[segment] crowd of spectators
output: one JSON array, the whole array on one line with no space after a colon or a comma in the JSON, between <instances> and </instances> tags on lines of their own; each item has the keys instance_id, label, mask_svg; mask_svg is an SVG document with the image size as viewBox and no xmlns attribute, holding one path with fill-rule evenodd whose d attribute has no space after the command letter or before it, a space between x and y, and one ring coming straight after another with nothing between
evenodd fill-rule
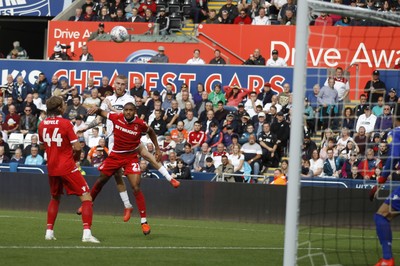
<instances>
[{"instance_id":1,"label":"crowd of spectators","mask_svg":"<svg viewBox=\"0 0 400 266\"><path fill-rule=\"evenodd\" d=\"M303 176L335 177L370 180L378 178L388 156L387 136L389 131L393 128L393 115L396 104L400 102L395 88L386 88L385 82L379 79L380 72L376 70L372 72L372 78L364 85L364 93L360 94L359 102L354 106L346 106L344 100L350 88L348 80L343 75L342 68L337 68L335 76L328 78L322 89L318 84L309 92L305 101L306 111L304 115L306 133L304 138L302 172ZM323 130L323 138L319 146L310 138L318 130ZM400 180L400 165L399 170L392 176L393 180Z\"/></svg>"},{"instance_id":2,"label":"crowd of spectators","mask_svg":"<svg viewBox=\"0 0 400 266\"><path fill-rule=\"evenodd\" d=\"M121 0L86 0L82 7L76 9L75 15L69 18L70 21L98 21L143 22L156 22L160 24L160 34L168 34L170 23L169 15L192 18L195 24L203 23L210 24L241 24L264 25L296 25L297 0L271 0L267 1L253 0L241 0L237 1L229 0L217 10L215 9L209 9L209 0L192 1L172 0L168 1L160 0L131 0L127 1ZM310 13L311 25L322 26L380 26L375 22L351 17L325 13L321 12L316 14ZM399 12L400 8L400 2L388 0L383 1L371 0L334 0L333 3L358 8L362 8L384 12Z\"/></svg>"},{"instance_id":3,"label":"crowd of spectators","mask_svg":"<svg viewBox=\"0 0 400 266\"><path fill-rule=\"evenodd\" d=\"M288 161L284 160L288 153L291 118L292 98L290 83L283 84L283 92L277 93L271 89L271 84L266 82L260 92L250 91L235 84L231 86L223 86L217 83L210 92L206 92L202 83L197 84L196 89L190 90L187 84L183 84L174 91L174 84L168 84L161 90L146 91L142 80L136 79L134 85L126 92L133 96L137 109L137 115L151 126L157 134L164 165L179 178L187 178L187 171L201 172L228 173L236 174L224 179L229 182L251 181L250 175L262 175L272 168L281 167L276 178L286 177ZM365 86L365 94L360 95L360 101L354 108L346 106L345 99L350 88L348 80L343 76L343 70L338 66L334 77L329 77L323 85L316 84L305 99L303 158L303 166L302 173L304 177L338 177L349 178L353 176L369 179L374 179L384 164L387 148L386 137L388 132L392 127L392 115L394 106L399 100L395 89L391 88L387 91L384 81L379 79L379 71L373 71L371 80ZM103 77L100 86L96 87L93 79L89 78L86 87L80 91L63 78L59 79L54 75L49 81L44 73L40 73L36 81L32 86L25 82L22 76L14 77L9 75L0 92L0 148L1 162L16 161L29 164L44 164L47 156L38 149L37 131L38 125L46 116L45 100L54 94L63 97L68 107L63 116L72 122L84 152L80 164L85 165L97 166L108 156L107 137L111 134L103 124L82 133L95 118L87 115L87 108L109 103L105 97L114 94L107 76ZM7 144L8 138L14 133L22 134L25 139L29 138L28 145L11 147ZM142 140L150 152L154 154L154 147L144 136ZM320 144L314 143L313 138L317 132L323 132ZM355 163L358 167L357 176L351 173Z\"/></svg>"},{"instance_id":4,"label":"crowd of spectators","mask_svg":"<svg viewBox=\"0 0 400 266\"><path fill-rule=\"evenodd\" d=\"M276 98L269 83L265 83L264 89L258 94L236 85L230 86L215 85L213 90L209 93L204 90L203 84L199 83L195 91L191 92L185 83L175 92L172 84L168 84L162 91L156 90L148 92L144 89L143 81L137 79L133 87L127 92L134 97L138 116L146 121L157 133L165 166L177 176L185 176L186 168L191 171L217 173L220 166L225 174L225 166L221 166L223 154L228 156L235 174L260 175L271 167L278 167L281 159L287 153L290 125L290 100L280 107L278 113L272 100ZM80 164L85 165L98 166L107 155L107 137L112 132L106 132L106 127L102 124L92 129L82 132L94 118L87 115L86 109L106 102L105 97L114 93L107 77L103 77L100 87L95 87L93 79L88 79L87 86L80 91L63 78L59 80L55 75L49 79L41 72L33 86L24 81L22 76L14 77L10 75L0 91L0 148L0 158L3 163L14 161L30 164L45 164L46 154L38 149L37 131L38 125L46 116L45 100L54 94L63 97L68 107L63 116L72 122L84 152ZM8 140L15 134L23 135L25 140L29 138L29 145L8 145ZM146 145L150 152L154 152L154 148L150 143ZM228 180L233 181L244 180L241 176ZM179 168L182 161L185 169ZM142 142L149 143L145 137Z\"/></svg>"}]
</instances>

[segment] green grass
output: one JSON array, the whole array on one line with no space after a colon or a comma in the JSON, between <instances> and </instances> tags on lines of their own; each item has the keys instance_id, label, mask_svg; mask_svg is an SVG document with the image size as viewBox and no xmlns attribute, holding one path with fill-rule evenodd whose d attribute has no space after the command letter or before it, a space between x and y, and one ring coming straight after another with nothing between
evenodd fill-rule
<instances>
[{"instance_id":1,"label":"green grass","mask_svg":"<svg viewBox=\"0 0 400 266\"><path fill-rule=\"evenodd\" d=\"M162 219L153 218L149 219L152 230L150 235L144 236L141 230L138 218L133 218L127 223L122 223L122 217L99 215L95 214L92 230L93 234L100 240L101 244L85 244L81 242L82 227L80 217L74 214L59 213L54 231L57 241L44 241L46 217L46 212L35 212L0 210L0 265L155 265L282 265L284 230L282 225L255 224L226 222ZM311 241L311 250L302 245L298 252L299 256L324 252L328 264L357 265L371 265L377 260L379 253L374 231L324 228L301 228L299 235L300 242ZM323 265L323 255L312 257L316 265ZM299 261L299 265L310 265L310 255L306 259Z\"/></svg>"}]
</instances>

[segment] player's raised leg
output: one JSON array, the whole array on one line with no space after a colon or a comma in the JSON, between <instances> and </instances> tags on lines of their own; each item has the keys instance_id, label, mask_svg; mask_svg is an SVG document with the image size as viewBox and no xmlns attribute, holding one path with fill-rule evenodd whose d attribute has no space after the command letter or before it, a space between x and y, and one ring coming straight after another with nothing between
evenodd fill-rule
<instances>
[{"instance_id":1,"label":"player's raised leg","mask_svg":"<svg viewBox=\"0 0 400 266\"><path fill-rule=\"evenodd\" d=\"M157 161L156 157L149 153L145 147L144 148L143 144L140 144L138 148L141 156L150 163L151 163L153 167L159 171L170 183L174 188L178 188L180 186L180 182L172 177L164 166L158 161Z\"/></svg>"}]
</instances>

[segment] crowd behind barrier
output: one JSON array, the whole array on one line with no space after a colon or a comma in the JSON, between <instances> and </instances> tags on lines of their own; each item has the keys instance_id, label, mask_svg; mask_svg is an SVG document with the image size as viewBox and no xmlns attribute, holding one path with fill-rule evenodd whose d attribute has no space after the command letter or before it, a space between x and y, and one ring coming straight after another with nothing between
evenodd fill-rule
<instances>
[{"instance_id":1,"label":"crowd behind barrier","mask_svg":"<svg viewBox=\"0 0 400 266\"><path fill-rule=\"evenodd\" d=\"M178 178L192 179L189 171L218 174L227 173L238 174L221 179L228 182L258 182L258 178L248 178L252 175L273 174L275 184L287 184L289 142L292 101L291 87L289 83L283 84L283 92L277 93L271 89L271 84L267 81L259 94L236 85L227 86L217 83L209 93L204 90L203 84L199 82L195 90L190 91L186 83L174 93L172 84L167 84L163 90L146 91L142 80L136 78L134 86L125 92L132 96L138 110L138 116L149 124L156 132L165 167ZM337 67L334 77L328 78L324 84L315 84L313 91L309 91L304 99L305 111L304 142L302 148L302 177L330 177L354 179L374 180L378 177L387 157L387 133L393 126L393 111L398 101L396 89L387 89L377 70L373 71L371 80L365 85L364 92L354 107L346 106L346 101L350 88L349 82L343 75L343 68ZM64 114L73 124L83 151L79 165L97 167L108 155L107 141L110 134L103 120L97 126L82 133L96 117L87 115L87 108L109 104L107 97L113 94L113 88L109 83L109 78L104 76L100 87L94 86L94 80L90 78L82 93L65 79L53 76L50 80L41 72L32 87L21 77L8 76L8 82L2 86L0 101L0 162L39 165L46 164L46 154L38 148L37 126L46 116L45 100L52 95L63 97L68 107ZM142 141L150 152L154 154L154 147L144 135ZM143 159L141 165L142 173L152 168ZM392 174L393 180L400 180L398 171ZM321 133L321 142L317 137Z\"/></svg>"}]
</instances>

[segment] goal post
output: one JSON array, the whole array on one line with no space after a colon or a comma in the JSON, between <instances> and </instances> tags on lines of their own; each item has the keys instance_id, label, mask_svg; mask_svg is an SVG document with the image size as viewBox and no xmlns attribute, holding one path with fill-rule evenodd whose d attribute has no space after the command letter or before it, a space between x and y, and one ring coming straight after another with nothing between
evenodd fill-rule
<instances>
[{"instance_id":1,"label":"goal post","mask_svg":"<svg viewBox=\"0 0 400 266\"><path fill-rule=\"evenodd\" d=\"M293 117L291 126L290 137L291 148L289 152L290 161L289 168L289 174L290 180L287 187L286 213L285 220L284 266L292 266L296 265L297 256L298 234L300 195L300 181L301 157L301 146L303 138L303 124L304 101L307 67L307 49L309 24L308 17L308 6L307 1L298 1L296 34L295 45L296 49L294 70L293 87Z\"/></svg>"}]
</instances>

